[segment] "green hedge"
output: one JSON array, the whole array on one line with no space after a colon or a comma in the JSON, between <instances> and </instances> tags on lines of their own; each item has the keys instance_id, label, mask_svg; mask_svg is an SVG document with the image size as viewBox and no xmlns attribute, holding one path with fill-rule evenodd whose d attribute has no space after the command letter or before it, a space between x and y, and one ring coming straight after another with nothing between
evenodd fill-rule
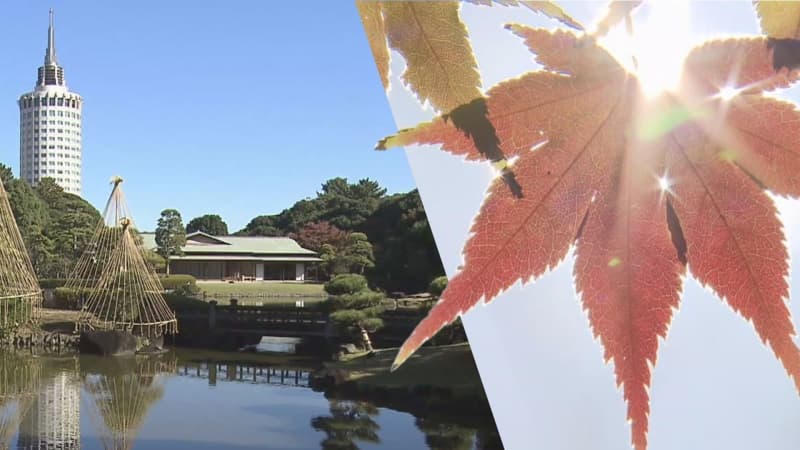
<instances>
[{"instance_id":1,"label":"green hedge","mask_svg":"<svg viewBox=\"0 0 800 450\"><path fill-rule=\"evenodd\" d=\"M79 300L82 293L87 299L89 295L89 289L85 290L62 287L56 287L53 292L53 298L56 309L69 309L74 310L78 309Z\"/></svg>"},{"instance_id":2,"label":"green hedge","mask_svg":"<svg viewBox=\"0 0 800 450\"><path fill-rule=\"evenodd\" d=\"M39 284L42 289L53 289L62 287L66 285L67 279L39 279Z\"/></svg>"},{"instance_id":3,"label":"green hedge","mask_svg":"<svg viewBox=\"0 0 800 450\"><path fill-rule=\"evenodd\" d=\"M162 287L166 290L172 290L189 285L194 287L196 284L196 279L189 275L160 275L159 277Z\"/></svg>"}]
</instances>

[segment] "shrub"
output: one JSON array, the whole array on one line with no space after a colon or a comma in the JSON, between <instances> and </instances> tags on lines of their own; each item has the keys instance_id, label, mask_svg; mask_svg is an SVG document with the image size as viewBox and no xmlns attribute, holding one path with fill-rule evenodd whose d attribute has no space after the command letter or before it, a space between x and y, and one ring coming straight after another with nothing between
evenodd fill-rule
<instances>
[{"instance_id":1,"label":"shrub","mask_svg":"<svg viewBox=\"0 0 800 450\"><path fill-rule=\"evenodd\" d=\"M79 309L79 305L81 297L88 298L90 293L88 290L74 289L76 288L56 287L53 292L53 296L54 304L57 309L65 309L74 310Z\"/></svg>"},{"instance_id":2,"label":"shrub","mask_svg":"<svg viewBox=\"0 0 800 450\"><path fill-rule=\"evenodd\" d=\"M357 274L342 274L336 276L325 284L324 289L330 295L336 295L353 294L367 289L367 281L364 276Z\"/></svg>"},{"instance_id":3,"label":"shrub","mask_svg":"<svg viewBox=\"0 0 800 450\"><path fill-rule=\"evenodd\" d=\"M330 318L339 330L354 337L360 337L360 330L362 326L367 332L372 333L383 327L384 324L382 319L378 317L371 317L373 311L363 310L343 310L331 313Z\"/></svg>"},{"instance_id":4,"label":"shrub","mask_svg":"<svg viewBox=\"0 0 800 450\"><path fill-rule=\"evenodd\" d=\"M370 291L363 291L353 294L345 294L330 298L331 306L334 310L353 309L361 309L370 307L379 306L385 297L383 294Z\"/></svg>"},{"instance_id":5,"label":"shrub","mask_svg":"<svg viewBox=\"0 0 800 450\"><path fill-rule=\"evenodd\" d=\"M62 279L40 279L39 284L42 289L53 289L65 286L67 281L68 280Z\"/></svg>"},{"instance_id":6,"label":"shrub","mask_svg":"<svg viewBox=\"0 0 800 450\"><path fill-rule=\"evenodd\" d=\"M196 279L190 275L171 275L167 276L160 276L159 279L164 290L173 291L183 287L190 286L196 288Z\"/></svg>"},{"instance_id":7,"label":"shrub","mask_svg":"<svg viewBox=\"0 0 800 450\"><path fill-rule=\"evenodd\" d=\"M432 296L436 297L440 297L446 288L448 283L448 280L446 276L441 276L434 279L429 285L428 291Z\"/></svg>"}]
</instances>

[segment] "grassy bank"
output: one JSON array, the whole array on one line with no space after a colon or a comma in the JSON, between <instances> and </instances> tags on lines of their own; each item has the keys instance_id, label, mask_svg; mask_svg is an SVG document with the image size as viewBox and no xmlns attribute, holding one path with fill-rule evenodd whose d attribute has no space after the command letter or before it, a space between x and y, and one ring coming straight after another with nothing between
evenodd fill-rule
<instances>
[{"instance_id":1,"label":"grassy bank","mask_svg":"<svg viewBox=\"0 0 800 450\"><path fill-rule=\"evenodd\" d=\"M233 283L217 282L201 282L196 285L208 296L221 297L239 296L240 297L269 297L292 296L306 296L310 297L317 296L321 297L325 296L323 284L301 283L267 282L237 282Z\"/></svg>"},{"instance_id":2,"label":"grassy bank","mask_svg":"<svg viewBox=\"0 0 800 450\"><path fill-rule=\"evenodd\" d=\"M376 350L372 356L363 355L341 361L326 363L326 368L331 374L335 374L338 383L354 383L366 388L401 389L424 387L448 390L456 394L476 394L483 395L483 387L468 343L434 347L423 347L394 372L389 371L398 349L386 349Z\"/></svg>"}]
</instances>

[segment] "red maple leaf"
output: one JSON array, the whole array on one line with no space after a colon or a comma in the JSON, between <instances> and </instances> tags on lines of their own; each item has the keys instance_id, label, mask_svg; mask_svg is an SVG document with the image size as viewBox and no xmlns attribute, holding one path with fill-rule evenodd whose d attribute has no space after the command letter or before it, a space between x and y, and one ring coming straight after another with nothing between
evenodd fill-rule
<instances>
[{"instance_id":1,"label":"red maple leaf","mask_svg":"<svg viewBox=\"0 0 800 450\"><path fill-rule=\"evenodd\" d=\"M465 266L452 278L441 299L403 345L395 363L395 369L436 332L483 299L488 302L515 283L535 279L561 263L572 246L576 246L575 282L595 336L603 343L606 361L613 360L618 386L622 386L632 426L632 443L638 450L646 449L649 409L648 389L660 339L664 337L680 299L686 269L750 322L800 388L800 352L793 340L794 330L787 305L788 255L776 209L767 191L797 198L800 190L800 113L794 105L762 95L766 91L786 87L796 80L796 72L774 71L768 39L757 37L713 41L692 50L685 62L679 90L652 100L644 96L637 79L591 38L579 38L570 32L511 26L536 56L543 68L497 85L488 91L483 106L504 155L517 161L511 166L524 196L515 196L501 180L495 181L472 228L465 250ZM440 144L443 149L471 160L486 160L476 144L481 138L457 122L458 110L384 140L385 145Z\"/></svg>"}]
</instances>

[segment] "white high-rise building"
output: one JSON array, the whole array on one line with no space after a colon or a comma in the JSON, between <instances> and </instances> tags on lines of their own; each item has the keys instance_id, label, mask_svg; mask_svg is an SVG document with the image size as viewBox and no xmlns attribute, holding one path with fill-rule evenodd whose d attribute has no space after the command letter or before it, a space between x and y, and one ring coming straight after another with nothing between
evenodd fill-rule
<instances>
[{"instance_id":1,"label":"white high-rise building","mask_svg":"<svg viewBox=\"0 0 800 450\"><path fill-rule=\"evenodd\" d=\"M21 96L18 102L20 113L20 178L35 186L45 177L53 178L66 192L81 195L82 185L82 99L79 94L69 91L65 81L64 70L58 63L56 55L53 11L50 9L50 21L48 31L48 42L43 66L38 68L38 79L34 90Z\"/></svg>"}]
</instances>

